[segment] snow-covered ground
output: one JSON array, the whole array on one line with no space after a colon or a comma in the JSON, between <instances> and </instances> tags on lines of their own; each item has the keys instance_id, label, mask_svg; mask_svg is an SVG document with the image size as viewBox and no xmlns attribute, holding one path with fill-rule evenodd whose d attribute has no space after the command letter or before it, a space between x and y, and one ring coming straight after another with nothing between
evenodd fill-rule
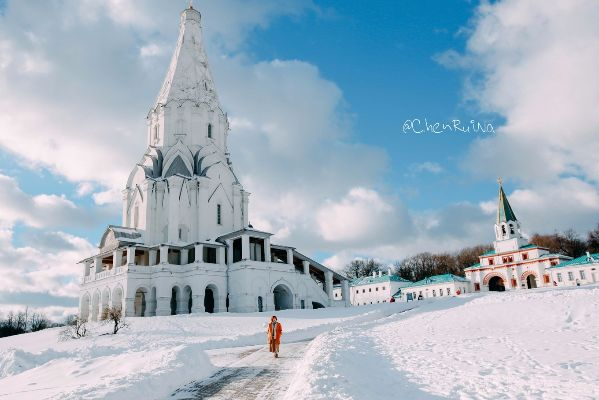
<instances>
[{"instance_id":1,"label":"snow-covered ground","mask_svg":"<svg viewBox=\"0 0 599 400\"><path fill-rule=\"evenodd\" d=\"M197 314L168 317L128 318L129 327L114 335L106 335L110 328L99 323L90 324L91 333L88 337L76 340L59 341L60 329L51 329L39 332L0 339L0 399L129 399L134 398L155 399L166 398L176 389L188 383L211 375L215 371L204 350L261 344L265 343L265 327L270 314L264 313L249 314ZM276 313L284 327L284 340L289 342L312 338L337 326L375 320L391 313L392 309L346 309L333 308L316 310L289 310Z\"/></svg>"},{"instance_id":2,"label":"snow-covered ground","mask_svg":"<svg viewBox=\"0 0 599 400\"><path fill-rule=\"evenodd\" d=\"M306 355L296 354L287 367L284 381L267 387L282 391L275 398L306 399L599 399L599 285L576 288L543 289L514 292L479 294L398 304L384 304L348 309L291 310L276 313L284 325L283 352L287 343L317 337L309 344L297 344ZM109 329L99 324L92 325L92 334L87 338L62 342L58 340L58 329L0 339L0 399L126 399L130 398L165 399L176 390L213 374L217 368L209 362L225 368L243 356L235 365L243 373L224 370L224 377L249 376L254 358L276 373L276 361L271 362L254 348L229 348L264 344L264 331L269 314L243 314L191 315L129 319L130 327L115 336L102 334ZM223 387L222 398L227 386L238 382L211 383L210 390ZM263 384L255 381L257 389Z\"/></svg>"},{"instance_id":3,"label":"snow-covered ground","mask_svg":"<svg viewBox=\"0 0 599 400\"><path fill-rule=\"evenodd\" d=\"M479 294L421 302L416 309L372 323L366 323L336 329L315 339L310 346L286 395L285 399L446 399L599 399L599 286L563 289L542 289L514 292Z\"/></svg>"}]
</instances>

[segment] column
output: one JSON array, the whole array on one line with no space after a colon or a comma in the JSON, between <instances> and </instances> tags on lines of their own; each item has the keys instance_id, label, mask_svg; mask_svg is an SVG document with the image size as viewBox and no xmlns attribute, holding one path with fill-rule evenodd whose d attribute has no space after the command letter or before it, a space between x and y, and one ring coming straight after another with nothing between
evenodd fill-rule
<instances>
[{"instance_id":1,"label":"column","mask_svg":"<svg viewBox=\"0 0 599 400\"><path fill-rule=\"evenodd\" d=\"M157 264L157 250L153 249L152 249L150 250L149 251L149 265L152 266Z\"/></svg>"},{"instance_id":2,"label":"column","mask_svg":"<svg viewBox=\"0 0 599 400\"><path fill-rule=\"evenodd\" d=\"M180 292L177 298L177 315L184 314L188 314L189 312L188 304L188 300L183 294L183 292Z\"/></svg>"},{"instance_id":3,"label":"column","mask_svg":"<svg viewBox=\"0 0 599 400\"><path fill-rule=\"evenodd\" d=\"M350 301L349 280L343 280L342 283L342 296L344 303L346 307L349 307L351 303L350 302Z\"/></svg>"},{"instance_id":4,"label":"column","mask_svg":"<svg viewBox=\"0 0 599 400\"><path fill-rule=\"evenodd\" d=\"M287 264L293 265L293 250L291 249L287 249Z\"/></svg>"},{"instance_id":5,"label":"column","mask_svg":"<svg viewBox=\"0 0 599 400\"><path fill-rule=\"evenodd\" d=\"M94 256L94 262L95 272L98 273L102 271L102 259L100 256L96 256L95 258Z\"/></svg>"},{"instance_id":6,"label":"column","mask_svg":"<svg viewBox=\"0 0 599 400\"><path fill-rule=\"evenodd\" d=\"M202 263L203 261L203 248L204 248L203 244L196 244L195 247L195 258L194 262L198 263Z\"/></svg>"},{"instance_id":7,"label":"column","mask_svg":"<svg viewBox=\"0 0 599 400\"><path fill-rule=\"evenodd\" d=\"M215 312L227 312L226 303L226 295L222 296L218 296L218 298L214 300L217 301L217 305Z\"/></svg>"},{"instance_id":8,"label":"column","mask_svg":"<svg viewBox=\"0 0 599 400\"><path fill-rule=\"evenodd\" d=\"M192 296L192 308L191 312L194 313L202 313L205 311L204 304L204 294L196 294L193 291Z\"/></svg>"},{"instance_id":9,"label":"column","mask_svg":"<svg viewBox=\"0 0 599 400\"><path fill-rule=\"evenodd\" d=\"M274 303L274 293L268 293L266 296L265 300L264 309L266 311L274 311L275 308Z\"/></svg>"},{"instance_id":10,"label":"column","mask_svg":"<svg viewBox=\"0 0 599 400\"><path fill-rule=\"evenodd\" d=\"M270 238L267 237L264 241L264 246L265 262L270 262L272 261L270 243Z\"/></svg>"},{"instance_id":11,"label":"column","mask_svg":"<svg viewBox=\"0 0 599 400\"><path fill-rule=\"evenodd\" d=\"M161 245L160 248L160 264L168 264L168 249L169 249L167 245Z\"/></svg>"},{"instance_id":12,"label":"column","mask_svg":"<svg viewBox=\"0 0 599 400\"><path fill-rule=\"evenodd\" d=\"M121 267L123 251L119 249L113 251L113 268L115 269Z\"/></svg>"},{"instance_id":13,"label":"column","mask_svg":"<svg viewBox=\"0 0 599 400\"><path fill-rule=\"evenodd\" d=\"M180 263L181 265L185 265L189 263L188 257L189 255L189 253L188 249L181 249L180 252Z\"/></svg>"},{"instance_id":14,"label":"column","mask_svg":"<svg viewBox=\"0 0 599 400\"><path fill-rule=\"evenodd\" d=\"M217 248L217 263L221 265L225 265L225 251L226 251L225 247L222 246Z\"/></svg>"},{"instance_id":15,"label":"column","mask_svg":"<svg viewBox=\"0 0 599 400\"><path fill-rule=\"evenodd\" d=\"M134 246L131 246L127 247L127 264L130 265L135 265L135 255L136 247Z\"/></svg>"},{"instance_id":16,"label":"column","mask_svg":"<svg viewBox=\"0 0 599 400\"><path fill-rule=\"evenodd\" d=\"M157 301L156 314L158 316L166 316L171 315L170 304L170 296L168 297L157 297Z\"/></svg>"},{"instance_id":17,"label":"column","mask_svg":"<svg viewBox=\"0 0 599 400\"><path fill-rule=\"evenodd\" d=\"M310 264L309 261L304 260L303 262L302 260L303 268L303 273L309 277L310 275L309 268Z\"/></svg>"},{"instance_id":18,"label":"column","mask_svg":"<svg viewBox=\"0 0 599 400\"><path fill-rule=\"evenodd\" d=\"M326 272L325 270L325 292L326 292L328 296L330 301L333 301L333 274L331 271L327 270Z\"/></svg>"},{"instance_id":19,"label":"column","mask_svg":"<svg viewBox=\"0 0 599 400\"><path fill-rule=\"evenodd\" d=\"M93 261L91 260L86 260L84 263L84 277L89 276L90 274Z\"/></svg>"},{"instance_id":20,"label":"column","mask_svg":"<svg viewBox=\"0 0 599 400\"><path fill-rule=\"evenodd\" d=\"M242 244L242 260L248 260L250 259L249 240L249 236L247 235L243 235L241 236Z\"/></svg>"},{"instance_id":21,"label":"column","mask_svg":"<svg viewBox=\"0 0 599 400\"><path fill-rule=\"evenodd\" d=\"M227 249L226 247L227 255L228 265L231 265L233 262L233 244L231 239L227 239L226 242Z\"/></svg>"},{"instance_id":22,"label":"column","mask_svg":"<svg viewBox=\"0 0 599 400\"><path fill-rule=\"evenodd\" d=\"M125 315L126 317L130 317L135 316L135 309L134 307L135 297L131 298L126 298L125 301Z\"/></svg>"}]
</instances>

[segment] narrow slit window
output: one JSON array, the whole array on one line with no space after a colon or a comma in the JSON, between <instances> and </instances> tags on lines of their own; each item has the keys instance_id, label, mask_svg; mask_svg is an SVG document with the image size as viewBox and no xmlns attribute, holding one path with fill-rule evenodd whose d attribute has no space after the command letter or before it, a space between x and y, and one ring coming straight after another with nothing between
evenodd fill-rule
<instances>
[{"instance_id":1,"label":"narrow slit window","mask_svg":"<svg viewBox=\"0 0 599 400\"><path fill-rule=\"evenodd\" d=\"M218 225L222 225L221 205L219 203L217 206L217 223Z\"/></svg>"},{"instance_id":2,"label":"narrow slit window","mask_svg":"<svg viewBox=\"0 0 599 400\"><path fill-rule=\"evenodd\" d=\"M208 138L212 138L212 126L209 122L208 127L208 128L207 135L208 133Z\"/></svg>"}]
</instances>

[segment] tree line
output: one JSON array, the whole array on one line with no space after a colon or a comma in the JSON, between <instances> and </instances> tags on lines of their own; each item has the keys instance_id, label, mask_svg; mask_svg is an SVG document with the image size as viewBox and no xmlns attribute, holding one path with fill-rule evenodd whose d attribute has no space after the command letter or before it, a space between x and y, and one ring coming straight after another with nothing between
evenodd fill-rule
<instances>
[{"instance_id":1,"label":"tree line","mask_svg":"<svg viewBox=\"0 0 599 400\"><path fill-rule=\"evenodd\" d=\"M27 307L24 311L18 312L10 311L5 317L0 319L0 337L5 337L30 332L35 332L52 327L61 326L62 324L53 323L42 313L36 312L30 313Z\"/></svg>"},{"instance_id":2,"label":"tree line","mask_svg":"<svg viewBox=\"0 0 599 400\"><path fill-rule=\"evenodd\" d=\"M438 253L422 252L393 263L393 273L405 279L412 281L417 281L430 276L450 273L455 275L464 276L464 269L479 262L479 256L493 249L491 244L485 244L463 248L455 252L444 252ZM599 223L597 226L583 237L572 229L551 234L542 234L536 233L531 236L529 243L547 248L551 253L561 254L575 258L584 255L587 251L591 253L599 253ZM385 271L389 267L373 259L360 260L356 259L347 264L342 271L351 279L369 276L374 272Z\"/></svg>"}]
</instances>

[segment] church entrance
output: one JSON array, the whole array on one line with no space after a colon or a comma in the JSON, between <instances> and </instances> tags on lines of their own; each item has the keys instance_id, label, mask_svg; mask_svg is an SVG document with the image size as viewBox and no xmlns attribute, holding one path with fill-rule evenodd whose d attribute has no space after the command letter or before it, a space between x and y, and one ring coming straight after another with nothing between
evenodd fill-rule
<instances>
[{"instance_id":1,"label":"church entrance","mask_svg":"<svg viewBox=\"0 0 599 400\"><path fill-rule=\"evenodd\" d=\"M263 312L263 300L262 296L259 296L258 299L258 310L259 312Z\"/></svg>"},{"instance_id":2,"label":"church entrance","mask_svg":"<svg viewBox=\"0 0 599 400\"><path fill-rule=\"evenodd\" d=\"M140 317L144 317L146 312L146 295L143 289L138 289L136 292L134 304L134 308L135 316Z\"/></svg>"},{"instance_id":3,"label":"church entrance","mask_svg":"<svg viewBox=\"0 0 599 400\"><path fill-rule=\"evenodd\" d=\"M293 296L290 290L284 285L278 285L273 289L275 309L276 311L288 309L293 309Z\"/></svg>"},{"instance_id":4,"label":"church entrance","mask_svg":"<svg viewBox=\"0 0 599 400\"><path fill-rule=\"evenodd\" d=\"M535 276L531 274L532 275L528 275L526 279L527 283L527 288L530 289L537 288L537 285Z\"/></svg>"},{"instance_id":5,"label":"church entrance","mask_svg":"<svg viewBox=\"0 0 599 400\"><path fill-rule=\"evenodd\" d=\"M494 276L496 277L492 277L489 281L489 291L496 291L501 292L505 291L505 286L504 282L502 278L498 276Z\"/></svg>"},{"instance_id":6,"label":"church entrance","mask_svg":"<svg viewBox=\"0 0 599 400\"><path fill-rule=\"evenodd\" d=\"M204 302L205 312L210 313L214 313L215 303L214 294L213 290L209 287L206 287L205 291Z\"/></svg>"},{"instance_id":7,"label":"church entrance","mask_svg":"<svg viewBox=\"0 0 599 400\"><path fill-rule=\"evenodd\" d=\"M170 303L171 315L177 315L178 302L180 301L180 292L179 288L176 286L172 288L171 299Z\"/></svg>"}]
</instances>

